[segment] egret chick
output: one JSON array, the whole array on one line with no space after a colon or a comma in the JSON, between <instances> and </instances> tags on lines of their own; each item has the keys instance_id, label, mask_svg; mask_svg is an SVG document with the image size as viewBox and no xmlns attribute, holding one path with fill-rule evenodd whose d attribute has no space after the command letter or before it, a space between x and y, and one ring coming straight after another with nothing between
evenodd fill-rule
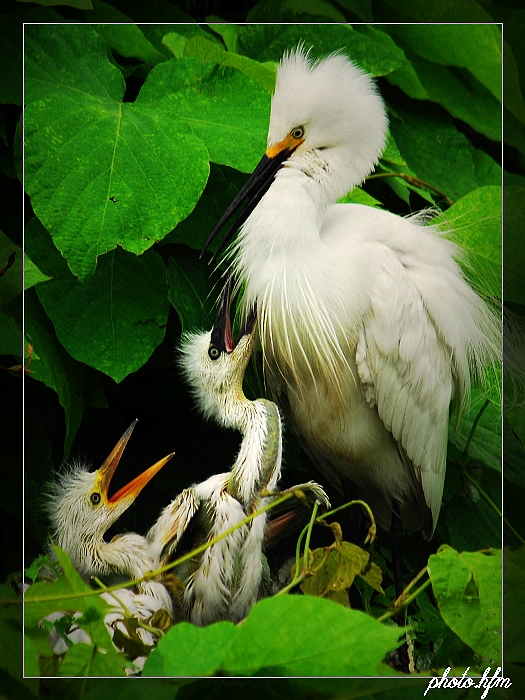
<instances>
[{"instance_id":1,"label":"egret chick","mask_svg":"<svg viewBox=\"0 0 525 700\"><path fill-rule=\"evenodd\" d=\"M348 480L354 485L357 496L369 503L380 526L390 532L392 546L402 538L402 528L432 536L440 510L445 473L449 415L452 399L461 407L467 406L472 381L482 378L485 367L500 358L500 326L498 316L468 285L456 260L460 250L431 227L421 225L416 217L406 218L359 204L336 204L336 200L361 183L372 170L386 144L387 122L385 107L372 80L340 53L315 62L300 48L285 55L280 64L272 104L266 154L209 236L208 245L228 218L248 198L237 219L223 241L223 246L240 227L239 235L230 252L237 277L245 289L243 301L245 315L256 304L265 376L270 395L279 405L319 469L343 493ZM400 593L399 554L395 586Z\"/></svg>"},{"instance_id":2,"label":"egret chick","mask_svg":"<svg viewBox=\"0 0 525 700\"><path fill-rule=\"evenodd\" d=\"M248 400L243 392L242 385L246 367L252 351L256 314L252 309L235 343L232 338L230 315L232 281L229 277L222 293L214 326L210 332L187 334L183 337L181 366L202 413L223 426L239 430L243 437L237 457L230 472L212 476L202 483L185 490L166 508L147 536L160 562L168 562L191 524L194 528L193 548L226 531L263 506L275 490L281 473L282 443L281 418L276 405L266 399ZM192 562L183 577L186 584L182 603L187 616L194 624L205 625L220 619L242 620L259 598L265 565L262 549L266 524L266 514L261 514L206 550L197 560ZM309 483L295 487L311 493L328 507L327 495L317 484Z\"/></svg>"},{"instance_id":3,"label":"egret chick","mask_svg":"<svg viewBox=\"0 0 525 700\"><path fill-rule=\"evenodd\" d=\"M86 577L110 574L121 574L137 580L154 568L154 561L147 539L135 532L115 536L109 543L105 541L104 534L131 505L144 487L171 458L173 453L156 463L110 497L108 493L111 480L137 421L134 420L100 468L93 472L78 464L60 476L49 499L48 510L52 525L52 538L59 547L67 552L79 573ZM160 581L144 581L138 584L139 594L145 596L142 602L147 604L147 597L151 596L154 601L160 601L167 612L172 613L172 601L165 586ZM158 607L154 602L153 609Z\"/></svg>"}]
</instances>

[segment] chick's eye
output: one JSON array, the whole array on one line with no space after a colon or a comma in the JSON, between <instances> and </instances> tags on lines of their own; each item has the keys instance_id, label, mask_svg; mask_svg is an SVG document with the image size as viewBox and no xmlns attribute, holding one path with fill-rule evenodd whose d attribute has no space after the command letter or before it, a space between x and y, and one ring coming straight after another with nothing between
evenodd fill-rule
<instances>
[{"instance_id":1,"label":"chick's eye","mask_svg":"<svg viewBox=\"0 0 525 700\"><path fill-rule=\"evenodd\" d=\"M90 500L93 505L97 505L99 504L101 500L101 496L100 493L96 492L95 492L91 494L90 499Z\"/></svg>"},{"instance_id":2,"label":"chick's eye","mask_svg":"<svg viewBox=\"0 0 525 700\"><path fill-rule=\"evenodd\" d=\"M208 354L211 360L215 360L219 358L220 354L220 352L218 348L214 346L210 346L209 351L208 349Z\"/></svg>"},{"instance_id":3,"label":"chick's eye","mask_svg":"<svg viewBox=\"0 0 525 700\"><path fill-rule=\"evenodd\" d=\"M295 128L294 128L291 133L292 137L296 139L301 139L304 135L304 128L303 126L299 126Z\"/></svg>"}]
</instances>

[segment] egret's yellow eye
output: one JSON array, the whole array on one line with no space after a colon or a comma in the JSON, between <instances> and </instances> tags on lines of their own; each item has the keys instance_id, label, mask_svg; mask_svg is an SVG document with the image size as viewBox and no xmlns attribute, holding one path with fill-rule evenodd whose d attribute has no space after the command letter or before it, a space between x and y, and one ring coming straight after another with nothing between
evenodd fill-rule
<instances>
[{"instance_id":1,"label":"egret's yellow eye","mask_svg":"<svg viewBox=\"0 0 525 700\"><path fill-rule=\"evenodd\" d=\"M303 126L299 126L295 128L291 131L292 138L299 139L303 138L304 134L304 128Z\"/></svg>"},{"instance_id":2,"label":"egret's yellow eye","mask_svg":"<svg viewBox=\"0 0 525 700\"><path fill-rule=\"evenodd\" d=\"M101 496L100 493L96 492L95 492L91 494L90 498L91 502L93 505L97 505L99 504L101 500Z\"/></svg>"},{"instance_id":3,"label":"egret's yellow eye","mask_svg":"<svg viewBox=\"0 0 525 700\"><path fill-rule=\"evenodd\" d=\"M218 348L214 346L210 346L209 351L208 349L208 354L211 360L215 360L219 358L220 354L221 354L219 349Z\"/></svg>"}]
</instances>

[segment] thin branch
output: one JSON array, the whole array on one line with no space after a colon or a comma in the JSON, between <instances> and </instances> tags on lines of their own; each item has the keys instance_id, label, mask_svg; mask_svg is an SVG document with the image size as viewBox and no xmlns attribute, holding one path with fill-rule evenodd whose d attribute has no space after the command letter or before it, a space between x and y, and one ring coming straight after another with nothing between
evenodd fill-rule
<instances>
[{"instance_id":1,"label":"thin branch","mask_svg":"<svg viewBox=\"0 0 525 700\"><path fill-rule=\"evenodd\" d=\"M399 614L400 611L404 609L422 592L431 584L431 580L429 579L411 595L403 599L404 591L401 595L393 604L393 608L377 618L376 618L378 622L383 622Z\"/></svg>"},{"instance_id":2,"label":"thin branch","mask_svg":"<svg viewBox=\"0 0 525 700\"><path fill-rule=\"evenodd\" d=\"M452 206L455 202L444 193L435 187L415 176L404 173L378 173L373 175L368 176L365 180L390 177L397 177L403 179L412 185L420 189L428 188L443 198L449 206Z\"/></svg>"}]
</instances>

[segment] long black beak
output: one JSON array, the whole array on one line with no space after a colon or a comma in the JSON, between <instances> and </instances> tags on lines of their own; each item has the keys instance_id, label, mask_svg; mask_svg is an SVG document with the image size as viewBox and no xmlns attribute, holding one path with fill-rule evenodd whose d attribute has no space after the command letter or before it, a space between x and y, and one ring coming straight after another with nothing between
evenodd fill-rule
<instances>
[{"instance_id":1,"label":"long black beak","mask_svg":"<svg viewBox=\"0 0 525 700\"><path fill-rule=\"evenodd\" d=\"M284 148L273 157L269 157L265 154L253 172L224 213L212 231L203 247L200 256L201 258L224 224L246 198L246 201L234 222L224 237L210 261L211 264L229 242L237 231L247 219L270 187L277 172L284 162L294 150L290 148Z\"/></svg>"},{"instance_id":2,"label":"long black beak","mask_svg":"<svg viewBox=\"0 0 525 700\"><path fill-rule=\"evenodd\" d=\"M230 270L219 301L218 308L215 322L211 334L211 339L210 344L223 352L231 353L237 345L239 341L244 335L248 335L253 331L257 316L255 308L251 310L245 322L241 328L235 342L233 342L230 314L232 293L234 282L232 274Z\"/></svg>"}]
</instances>

